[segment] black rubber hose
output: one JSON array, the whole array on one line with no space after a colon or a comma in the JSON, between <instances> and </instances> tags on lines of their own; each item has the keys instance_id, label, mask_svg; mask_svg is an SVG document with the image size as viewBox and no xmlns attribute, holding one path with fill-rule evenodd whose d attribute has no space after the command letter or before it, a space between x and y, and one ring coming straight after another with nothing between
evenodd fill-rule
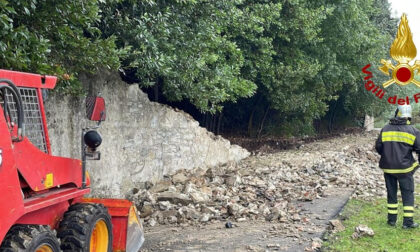
<instances>
[{"instance_id":1,"label":"black rubber hose","mask_svg":"<svg viewBox=\"0 0 420 252\"><path fill-rule=\"evenodd\" d=\"M18 112L17 118L18 122L18 129L22 129L24 121L24 116L22 108L22 104L21 100L19 103L18 98L19 100L20 96L18 96L14 89L7 85L1 85L0 83L0 90L6 90L10 92L16 101L16 105ZM4 99L7 104L7 97L4 91L3 93ZM10 112L8 105L7 108L9 111Z\"/></svg>"},{"instance_id":2,"label":"black rubber hose","mask_svg":"<svg viewBox=\"0 0 420 252\"><path fill-rule=\"evenodd\" d=\"M19 103L18 108L21 111L19 111L22 115L22 128L23 126L24 120L23 105L21 96L19 91L15 84L11 81L7 79L0 79L0 83L7 83L15 92L17 96L17 102Z\"/></svg>"},{"instance_id":3,"label":"black rubber hose","mask_svg":"<svg viewBox=\"0 0 420 252\"><path fill-rule=\"evenodd\" d=\"M8 99L6 91L8 91L12 93L13 99L17 100L18 98L16 92L10 86L6 85L4 85L0 84L0 90L7 89L4 91L2 91L2 95L4 102L5 109L7 109L9 113L10 112L8 104ZM18 102L16 102L16 109L19 109L18 105L19 106L20 106ZM20 110L16 112L19 113L20 111Z\"/></svg>"},{"instance_id":4,"label":"black rubber hose","mask_svg":"<svg viewBox=\"0 0 420 252\"><path fill-rule=\"evenodd\" d=\"M19 135L23 137L24 121L24 116L22 100L20 94L20 93L16 86L9 80L4 79L0 79L0 83L7 83L9 85L2 85L0 84L0 90L6 90L10 91L15 100L18 114L17 122L18 126L18 139L14 140L20 141ZM7 98L5 93L3 93L3 95L6 102ZM7 109L9 108L4 108Z\"/></svg>"}]
</instances>

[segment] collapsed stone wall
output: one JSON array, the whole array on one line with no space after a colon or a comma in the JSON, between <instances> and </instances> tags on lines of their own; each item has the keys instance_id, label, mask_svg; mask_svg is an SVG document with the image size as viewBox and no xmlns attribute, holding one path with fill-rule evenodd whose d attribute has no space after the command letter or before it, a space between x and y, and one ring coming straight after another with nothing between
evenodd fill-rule
<instances>
[{"instance_id":1,"label":"collapsed stone wall","mask_svg":"<svg viewBox=\"0 0 420 252\"><path fill-rule=\"evenodd\" d=\"M374 130L374 126L375 120L374 116L366 115L365 114L364 127L365 131L370 131Z\"/></svg>"},{"instance_id":2,"label":"collapsed stone wall","mask_svg":"<svg viewBox=\"0 0 420 252\"><path fill-rule=\"evenodd\" d=\"M213 134L204 129L189 115L181 111L150 101L145 93L141 91L137 85L128 85L120 80L117 73L103 72L99 75L83 77L82 82L87 88L90 94L100 93L105 98L107 107L107 120L103 122L99 131L104 141L100 147L101 161L88 161L88 169L92 182L92 194L96 196L117 197L123 197L134 188L143 188L146 182L154 182L160 180L164 175L171 174L178 170L210 167L233 161L238 161L250 155L247 151L236 145L231 145L229 141ZM85 118L84 99L67 96L61 96L54 92L50 92L45 101L49 132L53 155L75 158L80 158L81 129L86 126L95 124Z\"/></svg>"}]
</instances>

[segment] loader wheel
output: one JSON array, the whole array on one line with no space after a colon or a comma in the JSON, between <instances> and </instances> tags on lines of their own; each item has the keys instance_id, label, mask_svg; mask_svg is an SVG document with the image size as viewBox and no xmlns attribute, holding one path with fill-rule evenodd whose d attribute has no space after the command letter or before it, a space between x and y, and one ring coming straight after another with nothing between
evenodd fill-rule
<instances>
[{"instance_id":1,"label":"loader wheel","mask_svg":"<svg viewBox=\"0 0 420 252\"><path fill-rule=\"evenodd\" d=\"M48 226L34 225L15 225L10 229L5 238L0 248L0 252L60 252L60 247L59 242L53 231Z\"/></svg>"},{"instance_id":2,"label":"loader wheel","mask_svg":"<svg viewBox=\"0 0 420 252\"><path fill-rule=\"evenodd\" d=\"M102 204L82 203L73 205L72 205L65 214L59 226L58 232L58 236L61 240L61 249L65 252L112 252L112 239L113 241L111 218L107 209Z\"/></svg>"}]
</instances>

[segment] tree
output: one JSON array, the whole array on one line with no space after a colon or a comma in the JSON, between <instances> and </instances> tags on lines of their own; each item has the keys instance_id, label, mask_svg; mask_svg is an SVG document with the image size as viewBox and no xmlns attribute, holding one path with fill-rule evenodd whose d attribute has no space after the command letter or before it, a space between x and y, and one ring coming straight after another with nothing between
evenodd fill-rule
<instances>
[{"instance_id":1,"label":"tree","mask_svg":"<svg viewBox=\"0 0 420 252\"><path fill-rule=\"evenodd\" d=\"M338 114L343 118L357 118L372 110L380 112L386 105L364 89L362 67L369 63L377 62L386 55L387 47L391 41L391 34L395 29L396 22L390 16L389 5L386 0L296 1L244 1L243 8L254 21L243 25L244 21L239 22L233 29L232 36L243 52L245 59L243 74L259 86L255 97L239 104L227 105L226 117L242 115L238 120L244 121L248 119L248 132L252 134L256 127L251 127L253 121L259 121L258 131L264 122L266 111L270 110L268 128L280 133L303 134L313 133L313 121L327 121L331 131ZM248 113L237 113L242 108Z\"/></svg>"},{"instance_id":2,"label":"tree","mask_svg":"<svg viewBox=\"0 0 420 252\"><path fill-rule=\"evenodd\" d=\"M229 40L225 34L229 27L228 17L239 15L234 8L236 1L207 1L203 0L191 1L138 1L124 0L102 5L103 15L101 28L105 37L115 34L117 38L117 45L121 48L128 48L128 54L122 58L122 67L126 76L139 83L141 87L154 86L160 89L170 101L188 100L201 111L214 113L221 110L221 103L228 101L235 101L241 97L250 97L254 92L256 87L252 82L242 77L240 70L244 61L242 53L234 42Z\"/></svg>"},{"instance_id":3,"label":"tree","mask_svg":"<svg viewBox=\"0 0 420 252\"><path fill-rule=\"evenodd\" d=\"M77 75L82 72L94 72L105 66L112 69L117 69L119 65L119 60L115 45L113 35L105 39L100 38L101 32L96 25L99 19L99 12L98 1L83 1L73 0L65 1L43 0L29 0L13 1L1 0L0 5L0 68L57 75L61 78L59 89L64 92L77 93L81 91Z\"/></svg>"},{"instance_id":4,"label":"tree","mask_svg":"<svg viewBox=\"0 0 420 252\"><path fill-rule=\"evenodd\" d=\"M323 79L329 82L337 84L337 88L330 93L337 98L329 102L329 110L326 117L329 125L329 131L333 130L333 124L337 116L342 119L347 118L353 121L363 122L365 114L380 114L387 106L386 102L377 98L371 93L365 90L363 77L365 77L361 70L366 64L373 64L370 70L374 72L375 81L378 86L386 79L377 69L379 65L380 59L389 57L388 55L389 47L393 39L394 34L397 28L397 20L391 18L390 11L390 4L385 0L364 1L358 0L344 1L327 1L324 3L334 6L334 11L325 22L322 28L325 48L321 53L328 56L324 61L326 66L322 73Z\"/></svg>"},{"instance_id":5,"label":"tree","mask_svg":"<svg viewBox=\"0 0 420 252\"><path fill-rule=\"evenodd\" d=\"M317 79L317 75L322 66L317 58L313 57L313 52L322 40L319 35L321 22L326 18L329 10L323 6L317 6L306 1L289 1L280 0L276 1L245 1L242 10L246 13L245 17L252 17L249 21L241 20L233 25L232 32L232 37L244 52L246 62L242 73L259 86L258 92L262 98L257 99L249 119L248 130L252 131L251 123L254 118L253 114L261 104L265 107L263 114L266 115L270 109L279 114L284 118L293 116L306 123L323 114L327 108L324 102L328 97L323 86ZM262 116L259 128L264 124L266 116Z\"/></svg>"}]
</instances>

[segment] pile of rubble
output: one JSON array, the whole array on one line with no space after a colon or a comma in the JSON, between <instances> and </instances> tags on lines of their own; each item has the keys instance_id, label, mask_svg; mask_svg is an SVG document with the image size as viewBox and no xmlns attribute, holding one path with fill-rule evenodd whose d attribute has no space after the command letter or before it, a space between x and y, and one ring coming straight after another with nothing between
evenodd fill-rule
<instances>
[{"instance_id":1,"label":"pile of rubble","mask_svg":"<svg viewBox=\"0 0 420 252\"><path fill-rule=\"evenodd\" d=\"M255 154L238 164L232 164L201 170L188 171L183 170L154 184L149 184L143 189L134 189L132 194L127 197L136 202L146 225L153 226L157 224L173 224L186 225L219 221L232 221L239 222L249 220L264 219L268 221L289 222L295 222L304 221L305 217L300 215L300 210L295 204L300 201L311 201L316 198L322 198L327 189L337 188L354 188L353 197L361 197L365 199L374 198L385 194L382 172L377 166L379 156L373 151L374 135L367 134L355 136L350 135L300 146L296 149L268 154L261 153ZM359 142L353 140L358 138Z\"/></svg>"},{"instance_id":2,"label":"pile of rubble","mask_svg":"<svg viewBox=\"0 0 420 252\"><path fill-rule=\"evenodd\" d=\"M373 237L375 233L374 232L372 229L365 225L361 224L356 227L355 226L355 231L352 235L352 239L359 239L359 238L367 236L368 237Z\"/></svg>"}]
</instances>

